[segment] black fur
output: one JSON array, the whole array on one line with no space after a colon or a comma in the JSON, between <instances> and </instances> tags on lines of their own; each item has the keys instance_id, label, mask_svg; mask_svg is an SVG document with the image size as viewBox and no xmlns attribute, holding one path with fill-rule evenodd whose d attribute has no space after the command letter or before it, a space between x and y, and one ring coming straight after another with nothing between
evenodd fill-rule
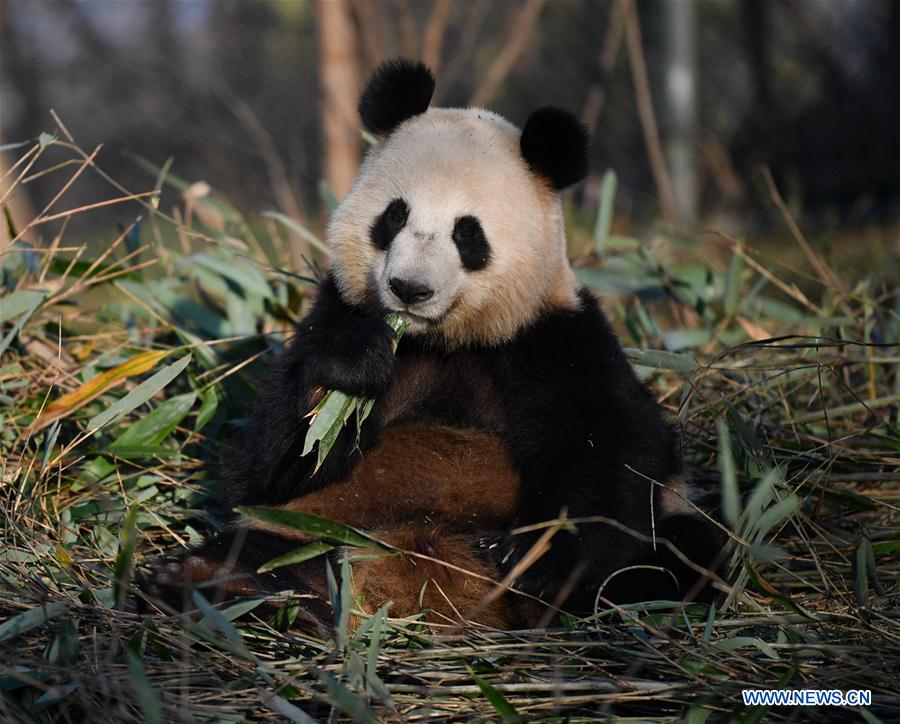
<instances>
[{"instance_id":1,"label":"black fur","mask_svg":"<svg viewBox=\"0 0 900 724\"><path fill-rule=\"evenodd\" d=\"M355 425L347 426L319 472L311 476L313 454L301 458L311 386L326 385L349 392L375 395L376 403L364 426L359 445L363 453L377 444L386 414L384 392L393 377L401 386L404 370L429 365L431 372L426 394L394 420L406 424L419 420L487 431L504 440L523 483L520 507L510 529L555 519L564 508L570 518L604 516L645 537L652 533L650 495L658 495L647 479L667 482L681 470L674 433L648 389L636 378L598 304L586 291L581 293L579 310L548 313L508 343L491 347L475 345L449 352L436 348L426 339L407 336L398 347L396 360L390 351L390 335L375 309L370 313L344 304L331 279L324 283L312 313L297 326L297 334L263 392L263 399L226 472L232 502L279 503L346 476L360 458L354 449ZM655 560L649 544L611 524L583 523L573 532L557 532L550 550L525 573L516 586L551 600L577 568L583 571L567 604L582 611L590 608L597 586L618 567ZM661 526L656 534L670 533L704 564L708 562L708 526L692 515L687 525ZM505 537L493 550L504 570L510 569L540 533Z\"/></svg>"},{"instance_id":2,"label":"black fur","mask_svg":"<svg viewBox=\"0 0 900 724\"><path fill-rule=\"evenodd\" d=\"M387 135L404 121L427 111L435 88L435 81L431 72L423 63L404 59L383 62L376 70L370 79L359 100L358 111L364 127L370 132L377 135Z\"/></svg>"},{"instance_id":3,"label":"black fur","mask_svg":"<svg viewBox=\"0 0 900 724\"><path fill-rule=\"evenodd\" d=\"M480 223L476 217L468 215L456 220L452 236L453 240L457 247L464 268L470 271L477 271L486 267L490 258L490 247Z\"/></svg>"},{"instance_id":4,"label":"black fur","mask_svg":"<svg viewBox=\"0 0 900 724\"><path fill-rule=\"evenodd\" d=\"M383 213L379 215L370 228L370 238L374 246L382 251L387 250L393 240L406 224L409 212L408 204L402 199L398 198L391 201Z\"/></svg>"},{"instance_id":5,"label":"black fur","mask_svg":"<svg viewBox=\"0 0 900 724\"><path fill-rule=\"evenodd\" d=\"M381 315L374 315L345 304L339 295L333 279L329 277L320 287L313 309L295 328L295 334L286 352L275 362L261 391L261 400L234 448L227 455L223 469L226 499L232 504L251 503L275 504L344 477L352 470L359 458L359 451L354 452L356 441L355 426L345 426L319 471L312 475L316 454L301 455L309 422L306 416L318 400L317 390L338 389L351 394L376 397L386 390L390 383L395 360L392 347L393 333ZM376 425L363 425L361 444L365 450L377 441Z\"/></svg>"},{"instance_id":6,"label":"black fur","mask_svg":"<svg viewBox=\"0 0 900 724\"><path fill-rule=\"evenodd\" d=\"M561 190L583 179L588 172L588 155L589 135L587 129L570 112L554 107L542 107L533 112L527 120L520 139L520 147L523 157L535 173L546 178L555 190Z\"/></svg>"}]
</instances>

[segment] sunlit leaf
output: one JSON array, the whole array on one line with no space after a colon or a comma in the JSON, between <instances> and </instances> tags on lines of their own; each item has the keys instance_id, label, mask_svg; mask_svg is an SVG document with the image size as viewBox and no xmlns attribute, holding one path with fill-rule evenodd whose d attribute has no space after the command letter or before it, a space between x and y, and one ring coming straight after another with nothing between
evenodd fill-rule
<instances>
[{"instance_id":1,"label":"sunlit leaf","mask_svg":"<svg viewBox=\"0 0 900 724\"><path fill-rule=\"evenodd\" d=\"M524 719L510 702L493 686L488 682L475 674L471 667L467 667L473 679L485 697L491 704L503 722L522 722Z\"/></svg>"},{"instance_id":2,"label":"sunlit leaf","mask_svg":"<svg viewBox=\"0 0 900 724\"><path fill-rule=\"evenodd\" d=\"M615 172L610 168L604 174L601 184L600 202L593 234L595 251L599 254L605 250L609 239L612 224L617 180Z\"/></svg>"},{"instance_id":3,"label":"sunlit leaf","mask_svg":"<svg viewBox=\"0 0 900 724\"><path fill-rule=\"evenodd\" d=\"M736 470L731 448L730 435L727 425L722 419L717 422L719 444L718 465L721 476L722 498L723 515L727 523L734 529L740 514L740 498Z\"/></svg>"},{"instance_id":4,"label":"sunlit leaf","mask_svg":"<svg viewBox=\"0 0 900 724\"><path fill-rule=\"evenodd\" d=\"M198 397L194 392L176 396L162 403L148 414L129 426L116 440L109 445L110 452L119 453L128 448L159 446L175 429L180 422L186 417Z\"/></svg>"},{"instance_id":5,"label":"sunlit leaf","mask_svg":"<svg viewBox=\"0 0 900 724\"><path fill-rule=\"evenodd\" d=\"M687 373L696 370L699 366L692 356L657 350L630 348L624 348L625 355L636 365Z\"/></svg>"},{"instance_id":6,"label":"sunlit leaf","mask_svg":"<svg viewBox=\"0 0 900 724\"><path fill-rule=\"evenodd\" d=\"M170 354L170 350L154 350L139 354L114 368L101 373L75 390L64 395L46 407L35 425L36 430L40 430L60 418L72 413L97 397L132 377L145 373Z\"/></svg>"},{"instance_id":7,"label":"sunlit leaf","mask_svg":"<svg viewBox=\"0 0 900 724\"><path fill-rule=\"evenodd\" d=\"M88 424L88 430L96 430L114 419L127 413L146 402L178 376L185 368L191 360L191 355L187 354L176 362L164 368L134 388L129 393L102 412L91 419Z\"/></svg>"},{"instance_id":8,"label":"sunlit leaf","mask_svg":"<svg viewBox=\"0 0 900 724\"><path fill-rule=\"evenodd\" d=\"M333 550L338 546L322 541L316 541L307 545L275 558L267 562L260 567L257 572L262 573L268 572L285 566L298 564L314 558Z\"/></svg>"},{"instance_id":9,"label":"sunlit leaf","mask_svg":"<svg viewBox=\"0 0 900 724\"><path fill-rule=\"evenodd\" d=\"M55 602L40 605L15 616L0 625L0 642L7 640L26 632L67 611L69 607L66 603Z\"/></svg>"},{"instance_id":10,"label":"sunlit leaf","mask_svg":"<svg viewBox=\"0 0 900 724\"><path fill-rule=\"evenodd\" d=\"M20 289L0 299L0 323L5 322L39 305L47 296L47 292L35 290Z\"/></svg>"}]
</instances>

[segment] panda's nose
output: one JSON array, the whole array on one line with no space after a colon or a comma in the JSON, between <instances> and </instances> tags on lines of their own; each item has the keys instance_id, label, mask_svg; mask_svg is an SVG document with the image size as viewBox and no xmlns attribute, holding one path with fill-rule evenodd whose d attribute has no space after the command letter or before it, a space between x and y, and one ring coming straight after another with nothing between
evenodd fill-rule
<instances>
[{"instance_id":1,"label":"panda's nose","mask_svg":"<svg viewBox=\"0 0 900 724\"><path fill-rule=\"evenodd\" d=\"M420 282L391 277L389 281L389 287L395 296L400 300L406 304L414 304L426 301L434 295L434 290L428 286Z\"/></svg>"}]
</instances>

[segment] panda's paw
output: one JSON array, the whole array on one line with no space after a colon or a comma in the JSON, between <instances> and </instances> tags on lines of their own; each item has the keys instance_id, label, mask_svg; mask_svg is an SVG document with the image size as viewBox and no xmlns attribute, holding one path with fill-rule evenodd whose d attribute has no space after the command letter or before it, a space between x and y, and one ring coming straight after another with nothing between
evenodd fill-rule
<instances>
[{"instance_id":1,"label":"panda's paw","mask_svg":"<svg viewBox=\"0 0 900 724\"><path fill-rule=\"evenodd\" d=\"M488 553L496 565L501 575L506 576L513 571L517 571L512 586L520 591L547 601L552 601L564 587L566 581L576 568L579 557L574 538L566 532L559 532L550 540L550 547L542 552L543 544L538 545L542 530L517 535L489 533L479 538L478 547Z\"/></svg>"},{"instance_id":2,"label":"panda's paw","mask_svg":"<svg viewBox=\"0 0 900 724\"><path fill-rule=\"evenodd\" d=\"M320 338L308 351L304 369L307 385L311 388L319 387L329 390L339 390L348 394L373 398L384 392L390 384L395 360L394 353L394 332L383 319L374 317L354 317L342 325L329 329L329 334Z\"/></svg>"}]
</instances>

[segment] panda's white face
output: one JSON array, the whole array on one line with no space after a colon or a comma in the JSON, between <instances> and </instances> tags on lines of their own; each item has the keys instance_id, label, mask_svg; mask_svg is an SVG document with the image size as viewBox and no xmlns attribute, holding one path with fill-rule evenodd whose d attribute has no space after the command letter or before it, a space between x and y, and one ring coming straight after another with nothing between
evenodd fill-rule
<instances>
[{"instance_id":1,"label":"panda's white face","mask_svg":"<svg viewBox=\"0 0 900 724\"><path fill-rule=\"evenodd\" d=\"M429 335L452 347L472 342L494 344L510 338L548 305L576 306L575 282L565 256L565 241L561 209L557 194L529 170L519 151L519 130L500 117L483 109L432 109L401 124L384 143L371 150L350 192L333 216L328 232L334 255L334 272L342 293L349 302L360 304L376 298L385 309L400 313L410 324L408 333Z\"/></svg>"}]
</instances>

